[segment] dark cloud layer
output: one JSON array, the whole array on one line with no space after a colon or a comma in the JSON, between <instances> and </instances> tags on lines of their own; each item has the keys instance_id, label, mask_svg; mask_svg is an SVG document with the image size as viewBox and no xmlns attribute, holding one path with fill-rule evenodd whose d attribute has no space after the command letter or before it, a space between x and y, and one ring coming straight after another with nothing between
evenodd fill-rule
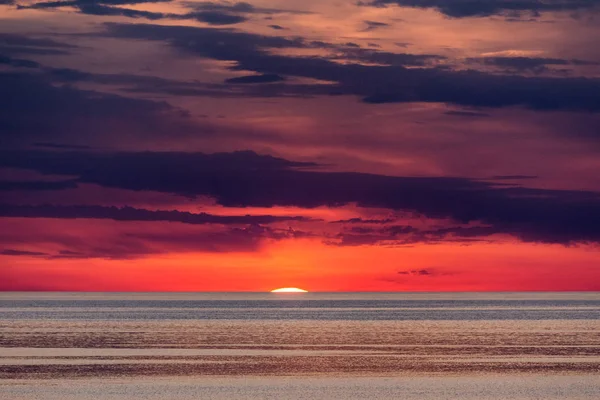
<instances>
[{"instance_id":1,"label":"dark cloud layer","mask_svg":"<svg viewBox=\"0 0 600 400\"><path fill-rule=\"evenodd\" d=\"M372 1L362 1L358 3L361 5L368 5L377 7L381 7L393 4L403 7L421 8L428 9L435 9L441 13L453 18L476 17L486 17L496 15L502 15L508 13L518 13L527 12L535 15L545 12L555 12L587 10L597 9L600 4L599 0L547 0L543 1L537 0L374 0Z\"/></svg>"},{"instance_id":2,"label":"dark cloud layer","mask_svg":"<svg viewBox=\"0 0 600 400\"><path fill-rule=\"evenodd\" d=\"M360 48L357 44L354 48L348 49L343 49L338 56L334 58L359 62L366 62L391 66L417 66L421 67L434 64L439 61L443 60L447 57L437 55L425 54L418 54L396 53L386 52Z\"/></svg>"},{"instance_id":3,"label":"dark cloud layer","mask_svg":"<svg viewBox=\"0 0 600 400\"><path fill-rule=\"evenodd\" d=\"M40 2L36 3L26 6L21 6L21 8L29 8L44 9L64 7L70 7L82 5L101 5L114 6L129 5L149 3L160 3L169 2L172 0L67 0L65 1L58 1Z\"/></svg>"},{"instance_id":4,"label":"dark cloud layer","mask_svg":"<svg viewBox=\"0 0 600 400\"><path fill-rule=\"evenodd\" d=\"M0 250L0 255L18 257L38 257L46 259L54 260L61 259L68 259L87 258L86 254L79 252L67 250L61 250L53 253L45 252L11 249L6 249L1 251Z\"/></svg>"},{"instance_id":5,"label":"dark cloud layer","mask_svg":"<svg viewBox=\"0 0 600 400\"><path fill-rule=\"evenodd\" d=\"M234 3L228 2L215 2L203 1L197 2L196 1L183 3L187 6L198 10L209 11L237 12L244 13L251 13L258 12L257 8L251 4L246 2L238 2Z\"/></svg>"},{"instance_id":6,"label":"dark cloud layer","mask_svg":"<svg viewBox=\"0 0 600 400\"><path fill-rule=\"evenodd\" d=\"M0 33L0 44L10 46L40 47L47 48L76 48L76 46L46 38L35 38L23 35L11 33Z\"/></svg>"},{"instance_id":7,"label":"dark cloud layer","mask_svg":"<svg viewBox=\"0 0 600 400\"><path fill-rule=\"evenodd\" d=\"M0 251L0 255L13 256L47 256L48 254L46 253L33 251L29 251L10 249L7 249Z\"/></svg>"},{"instance_id":8,"label":"dark cloud layer","mask_svg":"<svg viewBox=\"0 0 600 400\"><path fill-rule=\"evenodd\" d=\"M443 113L446 115L461 117L474 118L481 118L490 117L490 114L480 112L461 110L450 110Z\"/></svg>"},{"instance_id":9,"label":"dark cloud layer","mask_svg":"<svg viewBox=\"0 0 600 400\"><path fill-rule=\"evenodd\" d=\"M101 16L120 16L132 18L144 18L152 20L157 20L167 18L167 15L162 13L145 11L126 8L105 6L106 5L92 3L90 4L85 3L83 4L78 4L77 7L82 14Z\"/></svg>"},{"instance_id":10,"label":"dark cloud layer","mask_svg":"<svg viewBox=\"0 0 600 400\"><path fill-rule=\"evenodd\" d=\"M60 143L48 142L38 142L33 144L35 147L46 148L58 149L65 150L81 150L90 149L90 147L89 146L79 145L73 145Z\"/></svg>"},{"instance_id":11,"label":"dark cloud layer","mask_svg":"<svg viewBox=\"0 0 600 400\"><path fill-rule=\"evenodd\" d=\"M558 67L589 65L598 65L598 63L576 59L567 60L567 59L533 57L484 57L482 58L468 58L466 61L471 64L478 63L488 66L496 67L512 73L519 73L528 72L539 73L548 72L549 66Z\"/></svg>"},{"instance_id":12,"label":"dark cloud layer","mask_svg":"<svg viewBox=\"0 0 600 400\"><path fill-rule=\"evenodd\" d=\"M380 28L389 27L390 25L391 24L376 21L372 21L366 20L364 22L367 27L365 30L366 31L371 31Z\"/></svg>"},{"instance_id":13,"label":"dark cloud layer","mask_svg":"<svg viewBox=\"0 0 600 400\"><path fill-rule=\"evenodd\" d=\"M246 2L234 2L236 3L228 2L215 2L199 1L201 2L192 1L183 3L188 7L197 10L204 11L221 12L243 14L267 14L267 15L283 13L304 14L308 14L308 12L296 10L273 8L258 7Z\"/></svg>"},{"instance_id":14,"label":"dark cloud layer","mask_svg":"<svg viewBox=\"0 0 600 400\"><path fill-rule=\"evenodd\" d=\"M418 270L414 270L402 271L398 271L398 274L400 275L404 275L423 276L430 276L432 275L432 271L425 269L422 269Z\"/></svg>"},{"instance_id":15,"label":"dark cloud layer","mask_svg":"<svg viewBox=\"0 0 600 400\"><path fill-rule=\"evenodd\" d=\"M491 178L491 179L498 180L527 180L534 179L538 178L538 176L532 175L496 175Z\"/></svg>"},{"instance_id":16,"label":"dark cloud layer","mask_svg":"<svg viewBox=\"0 0 600 400\"><path fill-rule=\"evenodd\" d=\"M257 224L268 224L285 221L308 221L305 217L258 215L230 216L213 215L206 213L192 213L179 211L149 210L130 207L76 206L58 206L52 205L32 206L0 204L0 217L46 218L77 219L110 219L118 221L166 221L197 225L208 224L238 225ZM28 190L41 189L36 186L19 188ZM4 187L0 183L0 190Z\"/></svg>"},{"instance_id":17,"label":"dark cloud layer","mask_svg":"<svg viewBox=\"0 0 600 400\"><path fill-rule=\"evenodd\" d=\"M211 154L187 153L100 153L78 152L12 151L0 153L0 166L29 169L45 174L77 176L78 182L92 183L107 187L135 190L148 190L190 196L201 195L210 196L223 206L250 207L294 206L301 207L336 206L353 203L366 207L386 208L416 213L432 218L448 218L461 223L480 222L486 225L485 234L500 233L514 235L522 240L555 243L600 242L600 194L591 192L533 189L523 187L499 185L463 178L426 178L398 177L356 173L338 173L314 171L315 166L247 152ZM443 236L449 232L437 232ZM465 235L473 230L459 233Z\"/></svg>"},{"instance_id":18,"label":"dark cloud layer","mask_svg":"<svg viewBox=\"0 0 600 400\"><path fill-rule=\"evenodd\" d=\"M23 190L57 190L72 189L77 187L76 182L71 180L64 181L26 181L22 182L16 181L0 181L0 191Z\"/></svg>"},{"instance_id":19,"label":"dark cloud layer","mask_svg":"<svg viewBox=\"0 0 600 400\"><path fill-rule=\"evenodd\" d=\"M343 220L333 221L330 223L351 224L385 224L390 223L395 221L392 219L371 219L355 218L351 218L349 219Z\"/></svg>"},{"instance_id":20,"label":"dark cloud layer","mask_svg":"<svg viewBox=\"0 0 600 400\"><path fill-rule=\"evenodd\" d=\"M240 23L246 21L247 19L246 17L239 15L230 14L213 11L204 11L200 12L197 12L186 14L182 18L189 18L197 20L201 22L205 22L212 25L227 25Z\"/></svg>"},{"instance_id":21,"label":"dark cloud layer","mask_svg":"<svg viewBox=\"0 0 600 400\"><path fill-rule=\"evenodd\" d=\"M503 230L493 226L477 226L473 227L455 226L450 226L446 228L418 228L408 225L389 225L381 227L373 227L373 225L364 225L362 226L354 226L343 230L335 236L335 240L328 240L329 244L340 246L353 246L372 245L397 246L412 245L421 243L436 244L445 242L464 243L472 243L485 241L487 237L496 234L503 233L507 234ZM519 236L513 232L512 235Z\"/></svg>"},{"instance_id":22,"label":"dark cloud layer","mask_svg":"<svg viewBox=\"0 0 600 400\"><path fill-rule=\"evenodd\" d=\"M343 231L336 235L335 240L330 240L329 244L341 246L383 245L403 245L417 243L426 243L432 240L414 227L405 225L389 225L377 228L366 226L353 226Z\"/></svg>"},{"instance_id":23,"label":"dark cloud layer","mask_svg":"<svg viewBox=\"0 0 600 400\"><path fill-rule=\"evenodd\" d=\"M438 102L470 107L499 107L522 106L538 110L570 110L600 112L600 80L591 78L553 77L530 77L514 75L498 75L470 70L453 71L435 64L445 58L438 55L393 53L347 46L338 46L323 42L310 42L302 39L259 35L222 29L151 25L107 24L110 36L165 41L179 50L212 59L237 62L235 69L253 71L258 74L226 80L225 84L252 83L272 83L283 80L286 75L336 82L334 85L284 84L232 92L226 86L170 82L156 78L131 75L124 76L93 74L72 70L45 69L50 79L60 79L73 82L86 80L98 83L128 85L131 92L154 93L187 96L257 96L262 97L285 96L334 95L344 94L361 96L364 102L371 104L402 102ZM470 61L521 71L544 68L548 65L582 65L591 63L583 60L568 60L545 58L504 57L489 57ZM326 58L283 56L271 54L270 49L309 48L320 47L334 50L336 55ZM14 66L37 67L36 62L4 56L4 61ZM334 59L357 62L341 64ZM381 65L361 65L364 61ZM450 111L449 115L459 115L459 111ZM465 113L459 116L477 116Z\"/></svg>"},{"instance_id":24,"label":"dark cloud layer","mask_svg":"<svg viewBox=\"0 0 600 400\"><path fill-rule=\"evenodd\" d=\"M122 7L119 6L147 3L166 2L171 0L75 0L71 1L43 2L25 6L18 7L24 9L30 8L37 9L52 9L64 7L74 7L82 14L101 16L119 16L131 18L143 18L151 20L169 19L180 20L195 20L213 25L228 25L235 24L246 21L246 17L239 14L251 12L242 7L231 6L233 7L219 9L214 7L196 7L200 10L183 14L179 14L155 12ZM235 11L235 13L226 12L227 10L231 11Z\"/></svg>"},{"instance_id":25,"label":"dark cloud layer","mask_svg":"<svg viewBox=\"0 0 600 400\"><path fill-rule=\"evenodd\" d=\"M232 3L198 2L183 3L193 11L181 14L165 13L133 9L122 6L150 3L168 2L172 0L69 0L63 1L40 2L26 5L19 5L18 9L56 9L64 7L73 7L83 14L99 16L119 16L131 18L143 18L151 20L171 19L176 20L194 20L212 25L228 25L237 24L248 20L248 15L255 14L264 14L268 15L282 13L300 13L297 11L266 8L260 8L244 2Z\"/></svg>"},{"instance_id":26,"label":"dark cloud layer","mask_svg":"<svg viewBox=\"0 0 600 400\"><path fill-rule=\"evenodd\" d=\"M0 91L10 96L0 96L0 135L4 146L46 142L50 139L65 142L72 146L101 140L108 141L112 135L119 135L126 129L130 135L142 135L147 140L154 136L166 137L175 131L182 135L186 133L203 134L199 125L192 123L183 111L175 108L164 102L129 98L121 96L80 89L69 85L55 86L48 75L16 72L0 73Z\"/></svg>"},{"instance_id":27,"label":"dark cloud layer","mask_svg":"<svg viewBox=\"0 0 600 400\"><path fill-rule=\"evenodd\" d=\"M275 74L249 75L226 79L222 84L193 81L174 80L156 77L130 74L94 74L72 69L56 68L45 68L39 65L42 69L41 73L47 81L58 83L89 83L118 86L122 91L132 93L153 93L177 96L204 96L216 98L265 97L300 97L312 94L324 94L323 85L284 84L285 77Z\"/></svg>"},{"instance_id":28,"label":"dark cloud layer","mask_svg":"<svg viewBox=\"0 0 600 400\"><path fill-rule=\"evenodd\" d=\"M304 13L299 11L256 7L251 4L244 2L231 3L225 2L221 3L211 2L186 2L182 4L194 11L183 14L177 14L153 12L121 7L123 6L150 3L170 2L172 0L67 0L60 1L41 2L18 6L22 9L30 8L37 9L52 9L66 7L76 7L82 14L112 16L123 16L133 18L164 19L194 19L216 25L222 25L238 23L247 20L246 15L255 14Z\"/></svg>"},{"instance_id":29,"label":"dark cloud layer","mask_svg":"<svg viewBox=\"0 0 600 400\"><path fill-rule=\"evenodd\" d=\"M222 229L198 230L191 226L187 229L155 231L150 230L146 232L133 230L129 232L117 233L108 237L91 241L85 238L78 238L58 233L50 237L31 233L27 237L29 242L34 243L38 240L62 249L57 251L34 251L10 248L3 250L0 255L11 256L39 257L52 260L98 258L115 260L120 259L133 259L160 254L195 252L210 252L217 253L240 252L252 252L257 250L265 240L279 240L295 237L303 233L288 230L274 229L259 225L250 225L246 227L226 227Z\"/></svg>"},{"instance_id":30,"label":"dark cloud layer","mask_svg":"<svg viewBox=\"0 0 600 400\"><path fill-rule=\"evenodd\" d=\"M20 68L39 68L40 64L36 62L30 60L18 59L14 58L4 55L0 54L0 64L9 65L13 67Z\"/></svg>"},{"instance_id":31,"label":"dark cloud layer","mask_svg":"<svg viewBox=\"0 0 600 400\"><path fill-rule=\"evenodd\" d=\"M7 56L24 55L66 55L71 53L77 46L61 42L46 38L32 37L24 35L11 33L0 33L0 52Z\"/></svg>"},{"instance_id":32,"label":"dark cloud layer","mask_svg":"<svg viewBox=\"0 0 600 400\"><path fill-rule=\"evenodd\" d=\"M264 74L258 75L245 76L227 79L226 83L242 84L253 83L267 83L283 81L285 79L278 75L274 74Z\"/></svg>"},{"instance_id":33,"label":"dark cloud layer","mask_svg":"<svg viewBox=\"0 0 600 400\"><path fill-rule=\"evenodd\" d=\"M351 94L363 97L364 102L372 104L400 102L441 102L473 107L499 107L522 106L538 110L557 110L600 111L600 80L583 78L555 78L496 75L471 70L465 71L454 71L443 68L405 68L399 63L423 65L423 56L407 55L369 51L358 58L385 63L393 62L394 65L375 66L354 64L342 64L323 58L286 56L272 54L267 50L281 48L303 48L315 45L296 38L292 39L205 28L123 24L107 24L108 35L114 37L164 41L183 52L219 60L234 61L238 63L236 69L253 71L259 73L297 76L335 82L337 86L322 88L332 94Z\"/></svg>"}]
</instances>

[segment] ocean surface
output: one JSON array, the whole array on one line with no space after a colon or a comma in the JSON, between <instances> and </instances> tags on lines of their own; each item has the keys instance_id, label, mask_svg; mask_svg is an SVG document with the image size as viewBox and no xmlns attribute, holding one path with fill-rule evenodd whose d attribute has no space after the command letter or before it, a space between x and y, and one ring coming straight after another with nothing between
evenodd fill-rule
<instances>
[{"instance_id":1,"label":"ocean surface","mask_svg":"<svg viewBox=\"0 0 600 400\"><path fill-rule=\"evenodd\" d=\"M0 293L0 399L356 399L600 399L600 293L313 293L291 294L255 293Z\"/></svg>"}]
</instances>

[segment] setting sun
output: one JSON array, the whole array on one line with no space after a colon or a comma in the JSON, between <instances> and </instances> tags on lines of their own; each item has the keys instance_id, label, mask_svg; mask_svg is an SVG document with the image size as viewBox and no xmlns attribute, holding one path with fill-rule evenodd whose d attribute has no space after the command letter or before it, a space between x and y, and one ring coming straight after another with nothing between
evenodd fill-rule
<instances>
[{"instance_id":1,"label":"setting sun","mask_svg":"<svg viewBox=\"0 0 600 400\"><path fill-rule=\"evenodd\" d=\"M280 288L272 290L271 293L305 293L308 291L299 288L291 287L287 287L283 288Z\"/></svg>"}]
</instances>

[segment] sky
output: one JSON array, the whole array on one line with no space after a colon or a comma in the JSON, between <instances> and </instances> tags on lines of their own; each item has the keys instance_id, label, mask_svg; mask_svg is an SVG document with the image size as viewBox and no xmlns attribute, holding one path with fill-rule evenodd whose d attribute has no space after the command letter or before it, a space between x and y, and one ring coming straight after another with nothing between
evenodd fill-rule
<instances>
[{"instance_id":1,"label":"sky","mask_svg":"<svg viewBox=\"0 0 600 400\"><path fill-rule=\"evenodd\" d=\"M250 2L159 0L0 0L0 291L266 291L280 287L297 287L314 291L600 291L600 0L254 0Z\"/></svg>"}]
</instances>

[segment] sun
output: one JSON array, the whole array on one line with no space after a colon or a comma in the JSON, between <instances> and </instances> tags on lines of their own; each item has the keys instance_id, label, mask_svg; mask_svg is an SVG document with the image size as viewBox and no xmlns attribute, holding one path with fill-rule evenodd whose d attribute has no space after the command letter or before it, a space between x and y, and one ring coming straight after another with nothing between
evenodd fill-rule
<instances>
[{"instance_id":1,"label":"sun","mask_svg":"<svg viewBox=\"0 0 600 400\"><path fill-rule=\"evenodd\" d=\"M272 290L271 293L307 293L307 291L299 288L293 287L283 287L285 288L280 288Z\"/></svg>"}]
</instances>

